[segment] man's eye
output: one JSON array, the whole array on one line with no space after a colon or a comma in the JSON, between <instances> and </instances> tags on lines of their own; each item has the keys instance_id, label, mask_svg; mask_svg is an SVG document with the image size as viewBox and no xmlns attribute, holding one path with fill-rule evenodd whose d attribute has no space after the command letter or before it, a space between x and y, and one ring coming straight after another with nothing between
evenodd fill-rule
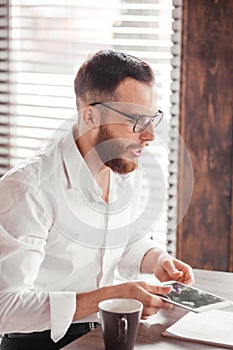
<instances>
[{"instance_id":1,"label":"man's eye","mask_svg":"<svg viewBox=\"0 0 233 350\"><path fill-rule=\"evenodd\" d=\"M150 122L150 118L144 117L139 118L137 120L137 124L140 125L144 125L148 123L149 120Z\"/></svg>"}]
</instances>

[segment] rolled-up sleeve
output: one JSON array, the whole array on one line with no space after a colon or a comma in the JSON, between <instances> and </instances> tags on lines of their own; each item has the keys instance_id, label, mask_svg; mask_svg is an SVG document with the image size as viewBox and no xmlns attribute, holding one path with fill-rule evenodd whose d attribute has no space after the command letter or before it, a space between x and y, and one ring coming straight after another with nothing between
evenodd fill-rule
<instances>
[{"instance_id":1,"label":"rolled-up sleeve","mask_svg":"<svg viewBox=\"0 0 233 350\"><path fill-rule=\"evenodd\" d=\"M41 331L47 329L51 329L51 334L54 341L57 341L64 336L72 320L75 310L76 296L74 292L61 291L49 293L45 291L35 289L34 284L45 256L45 247L51 222L41 201L39 191L33 189L20 180L20 174L16 174L5 178L0 181L0 290L0 333L25 332Z\"/></svg>"},{"instance_id":2,"label":"rolled-up sleeve","mask_svg":"<svg viewBox=\"0 0 233 350\"><path fill-rule=\"evenodd\" d=\"M140 277L141 273L141 263L145 254L151 249L156 247L156 242L148 238L144 237L134 242L128 244L125 249L120 262L118 265L118 270L120 275L125 278L128 279L136 279Z\"/></svg>"}]
</instances>

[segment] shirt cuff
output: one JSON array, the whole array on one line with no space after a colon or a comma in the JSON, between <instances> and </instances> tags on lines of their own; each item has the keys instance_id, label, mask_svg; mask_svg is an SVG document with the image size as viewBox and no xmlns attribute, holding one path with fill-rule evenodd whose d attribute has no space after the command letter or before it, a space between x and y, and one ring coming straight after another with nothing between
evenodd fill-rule
<instances>
[{"instance_id":1,"label":"shirt cuff","mask_svg":"<svg viewBox=\"0 0 233 350\"><path fill-rule=\"evenodd\" d=\"M72 322L73 318L76 308L76 292L49 292L50 303L50 307L51 329L51 337L54 342L59 341L66 333L69 327Z\"/></svg>"}]
</instances>

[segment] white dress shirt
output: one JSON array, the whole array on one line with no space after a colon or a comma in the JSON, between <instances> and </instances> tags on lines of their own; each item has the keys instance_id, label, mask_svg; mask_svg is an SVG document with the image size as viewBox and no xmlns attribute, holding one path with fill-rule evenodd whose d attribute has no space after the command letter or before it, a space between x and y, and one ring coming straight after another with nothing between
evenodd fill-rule
<instances>
[{"instance_id":1,"label":"white dress shirt","mask_svg":"<svg viewBox=\"0 0 233 350\"><path fill-rule=\"evenodd\" d=\"M124 177L111 173L109 203L104 202L101 197L102 193L76 146L72 130L68 134L50 144L44 150L10 170L0 181L0 268L1 272L0 289L0 333L44 331L51 328L51 338L56 341L63 337L72 321L76 306L76 293L90 291L108 285L112 285L114 280L114 271L118 270L120 275L128 279L139 278L141 259L147 251L155 246L154 242L143 237L143 232L140 232L140 221L143 215L143 210L139 208L141 190L141 172L136 171ZM92 315L81 322L95 320Z\"/></svg>"}]
</instances>

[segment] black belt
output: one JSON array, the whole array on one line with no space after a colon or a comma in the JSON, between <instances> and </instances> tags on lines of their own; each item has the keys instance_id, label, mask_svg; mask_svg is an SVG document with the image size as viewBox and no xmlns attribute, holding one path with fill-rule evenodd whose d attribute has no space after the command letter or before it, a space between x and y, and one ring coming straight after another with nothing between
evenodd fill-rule
<instances>
[{"instance_id":1,"label":"black belt","mask_svg":"<svg viewBox=\"0 0 233 350\"><path fill-rule=\"evenodd\" d=\"M4 336L8 338L17 339L35 339L33 340L40 339L50 339L51 335L51 330L46 330L41 332L25 333L13 333L5 334ZM71 324L68 330L65 335L80 335L86 333L91 330L95 328L100 324L96 322L89 322L87 323L81 323Z\"/></svg>"}]
</instances>

